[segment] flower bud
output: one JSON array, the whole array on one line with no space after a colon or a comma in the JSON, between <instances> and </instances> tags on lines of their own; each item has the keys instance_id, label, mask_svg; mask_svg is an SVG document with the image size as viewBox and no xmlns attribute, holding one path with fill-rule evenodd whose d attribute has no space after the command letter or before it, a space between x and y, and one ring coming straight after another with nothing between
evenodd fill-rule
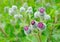
<instances>
[{"instance_id":1,"label":"flower bud","mask_svg":"<svg viewBox=\"0 0 60 42\"><path fill-rule=\"evenodd\" d=\"M17 10L17 6L13 5L12 8L13 10Z\"/></svg>"},{"instance_id":2,"label":"flower bud","mask_svg":"<svg viewBox=\"0 0 60 42\"><path fill-rule=\"evenodd\" d=\"M40 8L39 10L40 14L40 16L44 16L45 14L45 9L44 8Z\"/></svg>"},{"instance_id":3,"label":"flower bud","mask_svg":"<svg viewBox=\"0 0 60 42\"><path fill-rule=\"evenodd\" d=\"M32 20L30 26L31 30L35 30L33 29L37 28L37 22L33 20L33 22Z\"/></svg>"},{"instance_id":4,"label":"flower bud","mask_svg":"<svg viewBox=\"0 0 60 42\"><path fill-rule=\"evenodd\" d=\"M28 4L25 2L23 5L24 8L28 8Z\"/></svg>"},{"instance_id":5,"label":"flower bud","mask_svg":"<svg viewBox=\"0 0 60 42\"><path fill-rule=\"evenodd\" d=\"M28 31L29 27L27 26L25 26L24 29L26 31Z\"/></svg>"},{"instance_id":6,"label":"flower bud","mask_svg":"<svg viewBox=\"0 0 60 42\"><path fill-rule=\"evenodd\" d=\"M25 12L25 8L23 7L21 7L20 10L20 12Z\"/></svg>"},{"instance_id":7,"label":"flower bud","mask_svg":"<svg viewBox=\"0 0 60 42\"><path fill-rule=\"evenodd\" d=\"M25 26L24 29L24 33L27 35L31 33L31 31L28 26Z\"/></svg>"},{"instance_id":8,"label":"flower bud","mask_svg":"<svg viewBox=\"0 0 60 42\"><path fill-rule=\"evenodd\" d=\"M28 7L27 11L26 12L26 13L31 14L33 13L33 11L32 7Z\"/></svg>"},{"instance_id":9,"label":"flower bud","mask_svg":"<svg viewBox=\"0 0 60 42\"><path fill-rule=\"evenodd\" d=\"M45 14L44 17L45 20L50 20L52 18L50 16Z\"/></svg>"},{"instance_id":10,"label":"flower bud","mask_svg":"<svg viewBox=\"0 0 60 42\"><path fill-rule=\"evenodd\" d=\"M34 19L31 23L33 26L35 23Z\"/></svg>"},{"instance_id":11,"label":"flower bud","mask_svg":"<svg viewBox=\"0 0 60 42\"><path fill-rule=\"evenodd\" d=\"M34 13L34 18L36 18L40 17L40 12L38 11Z\"/></svg>"},{"instance_id":12,"label":"flower bud","mask_svg":"<svg viewBox=\"0 0 60 42\"><path fill-rule=\"evenodd\" d=\"M13 15L15 13L13 9L11 7L9 10L9 15Z\"/></svg>"}]
</instances>

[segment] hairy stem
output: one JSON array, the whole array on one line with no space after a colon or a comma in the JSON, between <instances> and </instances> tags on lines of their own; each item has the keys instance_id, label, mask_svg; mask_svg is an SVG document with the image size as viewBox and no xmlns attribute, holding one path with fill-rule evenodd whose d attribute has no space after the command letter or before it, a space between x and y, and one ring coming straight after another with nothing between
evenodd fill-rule
<instances>
[{"instance_id":1,"label":"hairy stem","mask_svg":"<svg viewBox=\"0 0 60 42\"><path fill-rule=\"evenodd\" d=\"M41 37L41 32L40 31L38 32L39 42L42 42Z\"/></svg>"},{"instance_id":2,"label":"hairy stem","mask_svg":"<svg viewBox=\"0 0 60 42\"><path fill-rule=\"evenodd\" d=\"M9 37L8 36L5 31L1 28L0 27L0 31L4 34L5 37Z\"/></svg>"}]
</instances>

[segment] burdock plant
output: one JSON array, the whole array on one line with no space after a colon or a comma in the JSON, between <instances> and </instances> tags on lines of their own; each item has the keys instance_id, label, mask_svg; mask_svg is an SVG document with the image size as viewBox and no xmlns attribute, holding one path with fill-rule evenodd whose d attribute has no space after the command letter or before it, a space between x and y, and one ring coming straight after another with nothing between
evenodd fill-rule
<instances>
[{"instance_id":1,"label":"burdock plant","mask_svg":"<svg viewBox=\"0 0 60 42\"><path fill-rule=\"evenodd\" d=\"M47 0L49 1L45 0L6 0L2 1L2 0L0 2L1 2L0 7L1 5L0 10L0 42L60 42L60 18L59 20L60 16L60 11L59 13L60 10L59 5L60 7L60 3L57 3L58 1L57 0ZM56 1L57 1L56 4L55 1Z\"/></svg>"}]
</instances>

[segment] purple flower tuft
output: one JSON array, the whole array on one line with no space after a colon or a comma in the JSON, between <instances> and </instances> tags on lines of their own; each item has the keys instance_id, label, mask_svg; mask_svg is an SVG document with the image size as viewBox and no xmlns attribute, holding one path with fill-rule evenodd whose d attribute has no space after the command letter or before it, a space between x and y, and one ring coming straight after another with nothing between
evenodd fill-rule
<instances>
[{"instance_id":1,"label":"purple flower tuft","mask_svg":"<svg viewBox=\"0 0 60 42\"><path fill-rule=\"evenodd\" d=\"M37 24L38 28L42 28L40 29L44 28L44 24L41 22L40 22Z\"/></svg>"},{"instance_id":2,"label":"purple flower tuft","mask_svg":"<svg viewBox=\"0 0 60 42\"><path fill-rule=\"evenodd\" d=\"M34 19L32 22L31 20L31 24L34 25L35 23Z\"/></svg>"},{"instance_id":3,"label":"purple flower tuft","mask_svg":"<svg viewBox=\"0 0 60 42\"><path fill-rule=\"evenodd\" d=\"M28 29L28 26L25 26L24 29L26 31L28 31L29 27Z\"/></svg>"},{"instance_id":4,"label":"purple flower tuft","mask_svg":"<svg viewBox=\"0 0 60 42\"><path fill-rule=\"evenodd\" d=\"M44 8L41 8L39 9L40 13L44 13L45 9L44 11Z\"/></svg>"}]
</instances>

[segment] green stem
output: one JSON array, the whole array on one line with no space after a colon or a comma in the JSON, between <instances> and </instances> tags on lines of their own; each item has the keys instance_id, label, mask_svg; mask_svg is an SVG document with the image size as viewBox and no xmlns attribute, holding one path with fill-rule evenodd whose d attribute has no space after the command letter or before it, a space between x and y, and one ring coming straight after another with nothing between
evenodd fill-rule
<instances>
[{"instance_id":1,"label":"green stem","mask_svg":"<svg viewBox=\"0 0 60 42\"><path fill-rule=\"evenodd\" d=\"M55 17L55 23L57 23L57 14Z\"/></svg>"},{"instance_id":2,"label":"green stem","mask_svg":"<svg viewBox=\"0 0 60 42\"><path fill-rule=\"evenodd\" d=\"M50 32L49 36L47 40L47 42L50 42L52 37L53 27L54 29L53 23L50 28Z\"/></svg>"},{"instance_id":3,"label":"green stem","mask_svg":"<svg viewBox=\"0 0 60 42\"><path fill-rule=\"evenodd\" d=\"M39 36L38 36L36 32L35 34L33 30L32 32L32 36L36 37L37 41L40 42Z\"/></svg>"},{"instance_id":4,"label":"green stem","mask_svg":"<svg viewBox=\"0 0 60 42\"><path fill-rule=\"evenodd\" d=\"M40 31L38 32L39 42L42 42L41 36L41 32Z\"/></svg>"},{"instance_id":5,"label":"green stem","mask_svg":"<svg viewBox=\"0 0 60 42\"><path fill-rule=\"evenodd\" d=\"M0 31L4 34L5 37L9 37L8 36L5 31L1 28L0 27Z\"/></svg>"}]
</instances>

